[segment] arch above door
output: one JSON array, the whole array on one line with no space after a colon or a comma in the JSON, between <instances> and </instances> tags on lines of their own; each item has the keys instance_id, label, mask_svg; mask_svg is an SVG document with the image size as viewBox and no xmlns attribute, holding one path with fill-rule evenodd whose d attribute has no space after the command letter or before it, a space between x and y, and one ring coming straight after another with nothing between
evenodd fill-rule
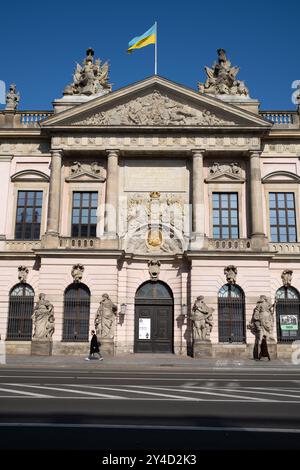
<instances>
[{"instance_id":1,"label":"arch above door","mask_svg":"<svg viewBox=\"0 0 300 470\"><path fill-rule=\"evenodd\" d=\"M134 352L139 353L173 353L173 343L174 305L173 294L169 286L161 281L147 281L137 289L135 299L135 325L134 332L135 336L134 345Z\"/></svg>"}]
</instances>

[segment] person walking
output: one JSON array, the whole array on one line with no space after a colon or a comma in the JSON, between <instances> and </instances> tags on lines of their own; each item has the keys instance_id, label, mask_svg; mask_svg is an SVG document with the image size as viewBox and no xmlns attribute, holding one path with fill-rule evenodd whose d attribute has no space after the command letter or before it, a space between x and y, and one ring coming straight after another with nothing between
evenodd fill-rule
<instances>
[{"instance_id":1,"label":"person walking","mask_svg":"<svg viewBox=\"0 0 300 470\"><path fill-rule=\"evenodd\" d=\"M91 333L92 336L90 344L90 351L89 355L86 359L86 360L90 360L94 359L103 360L103 357L101 356L100 349L101 344L100 343L95 332L95 330L92 330ZM95 357L95 354L99 355L97 356L99 357Z\"/></svg>"},{"instance_id":2,"label":"person walking","mask_svg":"<svg viewBox=\"0 0 300 470\"><path fill-rule=\"evenodd\" d=\"M269 361L271 360L270 357L268 350L267 341L266 335L263 335L263 336L260 347L260 351L258 359L260 360L262 356L263 357L267 357Z\"/></svg>"}]
</instances>

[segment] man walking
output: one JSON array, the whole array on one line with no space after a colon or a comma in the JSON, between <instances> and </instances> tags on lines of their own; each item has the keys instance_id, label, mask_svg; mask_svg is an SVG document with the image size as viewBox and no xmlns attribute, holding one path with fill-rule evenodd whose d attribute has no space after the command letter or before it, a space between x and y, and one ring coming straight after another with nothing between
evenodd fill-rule
<instances>
[{"instance_id":1,"label":"man walking","mask_svg":"<svg viewBox=\"0 0 300 470\"><path fill-rule=\"evenodd\" d=\"M92 329L91 334L92 336L90 344L90 351L89 356L85 359L87 360L96 359L103 360L103 358L100 353L100 342L99 342L94 329L93 331ZM95 354L99 355L97 356L99 357L95 357Z\"/></svg>"}]
</instances>

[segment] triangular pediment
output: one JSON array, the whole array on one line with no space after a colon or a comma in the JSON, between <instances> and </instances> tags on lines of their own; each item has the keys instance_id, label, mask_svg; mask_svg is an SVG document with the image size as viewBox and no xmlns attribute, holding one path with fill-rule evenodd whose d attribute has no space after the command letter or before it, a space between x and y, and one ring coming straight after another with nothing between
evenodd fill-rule
<instances>
[{"instance_id":1,"label":"triangular pediment","mask_svg":"<svg viewBox=\"0 0 300 470\"><path fill-rule=\"evenodd\" d=\"M254 114L210 96L204 94L200 94L194 90L186 88L163 78L156 76L108 94L101 96L57 114L42 122L41 127L75 128L98 127L102 128L119 127L160 127L209 127L218 128L222 127L263 128L270 128L273 124Z\"/></svg>"},{"instance_id":2,"label":"triangular pediment","mask_svg":"<svg viewBox=\"0 0 300 470\"><path fill-rule=\"evenodd\" d=\"M106 179L102 176L101 175L99 176L92 173L90 172L84 171L79 173L78 173L67 178L66 179L67 182L78 182L76 183L83 182L94 182L92 181L99 182L104 182L105 180Z\"/></svg>"},{"instance_id":3,"label":"triangular pediment","mask_svg":"<svg viewBox=\"0 0 300 470\"><path fill-rule=\"evenodd\" d=\"M205 181L208 183L211 182L238 182L242 183L245 182L245 178L241 177L243 176L228 173L224 173L222 174L209 176Z\"/></svg>"}]
</instances>

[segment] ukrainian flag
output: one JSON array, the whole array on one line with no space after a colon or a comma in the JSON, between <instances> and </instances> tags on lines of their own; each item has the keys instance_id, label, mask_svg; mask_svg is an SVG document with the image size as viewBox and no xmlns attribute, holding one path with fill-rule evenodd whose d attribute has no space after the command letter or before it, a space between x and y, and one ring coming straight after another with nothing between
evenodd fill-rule
<instances>
[{"instance_id":1,"label":"ukrainian flag","mask_svg":"<svg viewBox=\"0 0 300 470\"><path fill-rule=\"evenodd\" d=\"M130 53L135 49L141 48L146 46L150 44L155 44L156 42L157 31L156 28L156 22L151 28L142 35L138 37L133 38L129 43L127 52Z\"/></svg>"}]
</instances>

